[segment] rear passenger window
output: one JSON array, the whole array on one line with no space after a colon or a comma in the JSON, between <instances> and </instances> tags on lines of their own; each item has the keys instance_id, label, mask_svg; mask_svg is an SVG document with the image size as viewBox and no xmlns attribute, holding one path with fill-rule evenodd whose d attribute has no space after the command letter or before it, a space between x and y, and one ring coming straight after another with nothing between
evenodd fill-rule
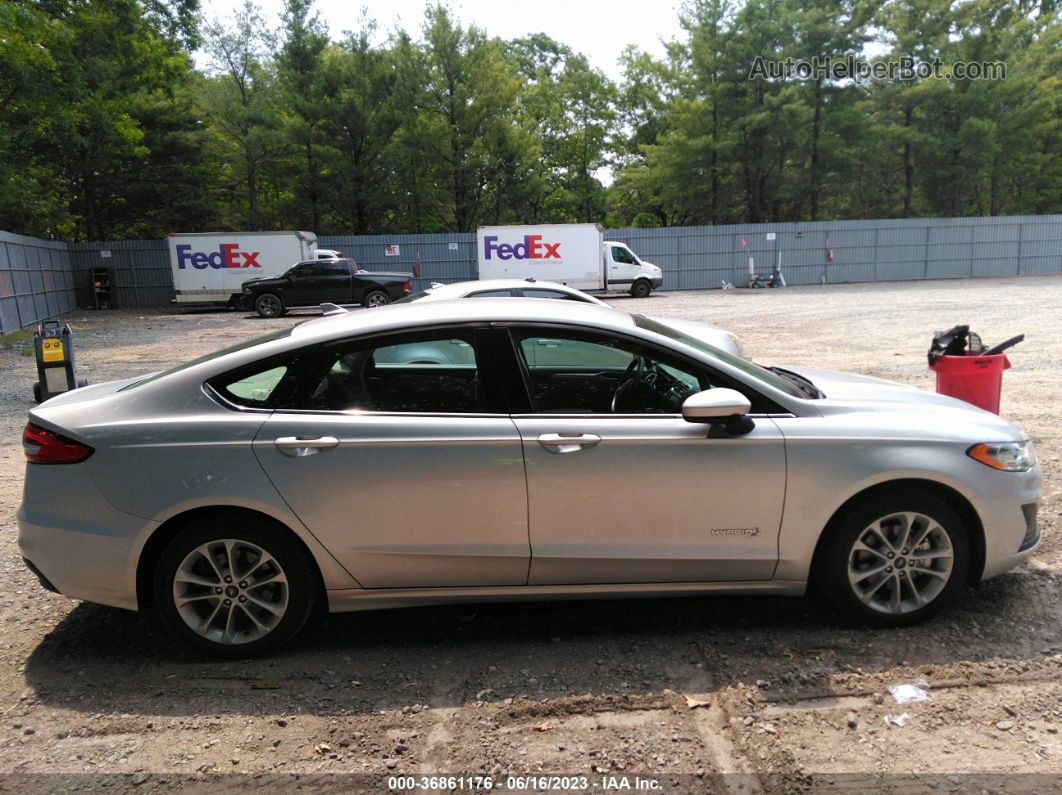
<instances>
[{"instance_id":1,"label":"rear passenger window","mask_svg":"<svg viewBox=\"0 0 1062 795\"><path fill-rule=\"evenodd\" d=\"M290 363L277 364L258 370L243 368L235 374L224 375L214 379L209 385L228 401L242 407L251 408L268 408L273 398L277 396L282 383L291 370Z\"/></svg>"},{"instance_id":2,"label":"rear passenger window","mask_svg":"<svg viewBox=\"0 0 1062 795\"><path fill-rule=\"evenodd\" d=\"M298 407L311 410L440 413L475 413L483 410L482 390L472 332L434 333L383 339L375 343L353 347L338 347L328 352L309 382L307 405Z\"/></svg>"}]
</instances>

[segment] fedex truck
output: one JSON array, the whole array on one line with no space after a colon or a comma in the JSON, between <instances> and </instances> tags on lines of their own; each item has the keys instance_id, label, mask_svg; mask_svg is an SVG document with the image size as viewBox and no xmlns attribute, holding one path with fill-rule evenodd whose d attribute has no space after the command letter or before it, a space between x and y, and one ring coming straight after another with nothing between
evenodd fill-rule
<instances>
[{"instance_id":1,"label":"fedex truck","mask_svg":"<svg viewBox=\"0 0 1062 795\"><path fill-rule=\"evenodd\" d=\"M253 277L277 277L296 263L324 256L334 256L339 253L317 249L317 238L314 233L303 231L278 231L274 232L243 232L179 233L169 235L169 250L177 303L229 302L233 295L239 298L242 283Z\"/></svg>"},{"instance_id":2,"label":"fedex truck","mask_svg":"<svg viewBox=\"0 0 1062 795\"><path fill-rule=\"evenodd\" d=\"M559 282L581 290L627 290L636 297L647 297L652 289L660 287L663 281L661 268L642 260L623 243L604 240L604 230L598 224L553 224L480 227L477 232L477 263L479 279L529 278Z\"/></svg>"}]
</instances>

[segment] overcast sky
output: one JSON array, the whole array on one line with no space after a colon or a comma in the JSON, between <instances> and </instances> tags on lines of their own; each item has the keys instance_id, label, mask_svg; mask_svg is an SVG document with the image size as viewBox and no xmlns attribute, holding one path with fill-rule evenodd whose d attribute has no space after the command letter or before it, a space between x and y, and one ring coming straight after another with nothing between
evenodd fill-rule
<instances>
[{"instance_id":1,"label":"overcast sky","mask_svg":"<svg viewBox=\"0 0 1062 795\"><path fill-rule=\"evenodd\" d=\"M500 0L454 0L448 3L465 27L471 23L486 30L488 34L508 39L538 32L543 32L587 56L592 64L616 81L622 76L617 60L626 45L633 44L657 57L665 52L660 40L679 38L678 9L682 0L612 0L532 0L528 2L507 2ZM317 0L316 7L334 39L358 26L361 8L366 8L368 17L376 20L381 40L398 25L418 37L424 16L425 0ZM243 0L205 0L202 4L207 18L226 17L243 5ZM284 0L257 0L267 18L277 25Z\"/></svg>"}]
</instances>

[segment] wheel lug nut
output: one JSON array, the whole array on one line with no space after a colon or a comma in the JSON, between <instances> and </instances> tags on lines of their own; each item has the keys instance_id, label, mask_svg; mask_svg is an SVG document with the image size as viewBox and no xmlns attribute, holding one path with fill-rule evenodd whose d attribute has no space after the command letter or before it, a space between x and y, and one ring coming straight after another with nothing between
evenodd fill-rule
<instances>
[{"instance_id":1,"label":"wheel lug nut","mask_svg":"<svg viewBox=\"0 0 1062 795\"><path fill-rule=\"evenodd\" d=\"M226 576L225 575L224 580L227 583L231 583L232 581L232 577L230 576Z\"/></svg>"},{"instance_id":2,"label":"wheel lug nut","mask_svg":"<svg viewBox=\"0 0 1062 795\"><path fill-rule=\"evenodd\" d=\"M225 599L223 604L225 605L223 606L230 606L231 604L231 600L227 599Z\"/></svg>"},{"instance_id":3,"label":"wheel lug nut","mask_svg":"<svg viewBox=\"0 0 1062 795\"><path fill-rule=\"evenodd\" d=\"M905 555L909 554L909 550L907 548L903 548L905 549L902 549L902 554Z\"/></svg>"},{"instance_id":4,"label":"wheel lug nut","mask_svg":"<svg viewBox=\"0 0 1062 795\"><path fill-rule=\"evenodd\" d=\"M238 599L239 603L243 603L247 601L247 597L241 595Z\"/></svg>"},{"instance_id":5,"label":"wheel lug nut","mask_svg":"<svg viewBox=\"0 0 1062 795\"><path fill-rule=\"evenodd\" d=\"M890 573L893 571L893 567L892 566L888 566L886 569L887 574L888 573Z\"/></svg>"},{"instance_id":6,"label":"wheel lug nut","mask_svg":"<svg viewBox=\"0 0 1062 795\"><path fill-rule=\"evenodd\" d=\"M223 591L224 590L220 587L215 587L215 589L214 589L216 594L221 594Z\"/></svg>"},{"instance_id":7,"label":"wheel lug nut","mask_svg":"<svg viewBox=\"0 0 1062 795\"><path fill-rule=\"evenodd\" d=\"M239 587L241 588L245 588L247 587L247 583L246 581L242 581L239 583Z\"/></svg>"}]
</instances>

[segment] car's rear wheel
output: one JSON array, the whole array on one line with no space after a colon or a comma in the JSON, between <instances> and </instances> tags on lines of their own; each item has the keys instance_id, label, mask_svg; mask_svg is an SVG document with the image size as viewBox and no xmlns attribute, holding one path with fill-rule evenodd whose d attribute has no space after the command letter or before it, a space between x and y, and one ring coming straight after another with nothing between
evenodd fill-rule
<instances>
[{"instance_id":1,"label":"car's rear wheel","mask_svg":"<svg viewBox=\"0 0 1062 795\"><path fill-rule=\"evenodd\" d=\"M387 293L381 290L371 290L363 297L363 305L368 308L373 308L387 305L392 301Z\"/></svg>"},{"instance_id":2,"label":"car's rear wheel","mask_svg":"<svg viewBox=\"0 0 1062 795\"><path fill-rule=\"evenodd\" d=\"M644 298L649 296L651 292L651 284L642 278L641 280L635 281L630 290L631 295L636 298Z\"/></svg>"},{"instance_id":3,"label":"car's rear wheel","mask_svg":"<svg viewBox=\"0 0 1062 795\"><path fill-rule=\"evenodd\" d=\"M915 623L936 614L954 598L966 580L970 562L970 550L967 531L958 515L946 502L930 494L894 492L869 499L850 507L832 523L820 573L827 596L842 613L860 622L882 626L901 626Z\"/></svg>"},{"instance_id":4,"label":"car's rear wheel","mask_svg":"<svg viewBox=\"0 0 1062 795\"><path fill-rule=\"evenodd\" d=\"M208 653L229 657L248 657L277 647L293 638L304 627L318 600L318 585L313 560L296 539L270 525L259 526L253 521L228 517L223 521L198 520L175 537L164 550L155 572L154 591L156 604L163 618L183 640Z\"/></svg>"},{"instance_id":5,"label":"car's rear wheel","mask_svg":"<svg viewBox=\"0 0 1062 795\"><path fill-rule=\"evenodd\" d=\"M255 303L255 309L259 316L265 318L271 318L278 317L284 314L285 308L282 299L277 295L270 293L264 293L256 298Z\"/></svg>"}]
</instances>

